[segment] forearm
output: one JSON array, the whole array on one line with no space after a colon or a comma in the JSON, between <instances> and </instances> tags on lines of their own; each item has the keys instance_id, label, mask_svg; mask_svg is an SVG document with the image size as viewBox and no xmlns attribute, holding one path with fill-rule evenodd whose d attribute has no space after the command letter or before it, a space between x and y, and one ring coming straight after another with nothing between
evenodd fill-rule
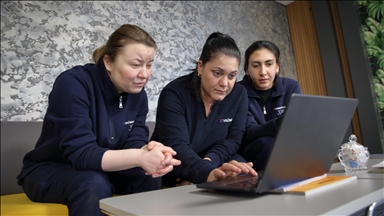
<instances>
[{"instance_id":1,"label":"forearm","mask_svg":"<svg viewBox=\"0 0 384 216\"><path fill-rule=\"evenodd\" d=\"M102 158L101 166L104 171L119 171L128 169L140 166L138 157L142 154L143 150L144 149L124 149L122 150L109 150L105 152Z\"/></svg>"},{"instance_id":2,"label":"forearm","mask_svg":"<svg viewBox=\"0 0 384 216\"><path fill-rule=\"evenodd\" d=\"M195 184L206 182L209 174L215 168L212 163L208 160L201 160L200 158L201 162L192 166L183 166L183 161L180 166L174 168L174 174L178 177L184 180L186 180Z\"/></svg>"},{"instance_id":3,"label":"forearm","mask_svg":"<svg viewBox=\"0 0 384 216\"><path fill-rule=\"evenodd\" d=\"M249 125L248 124L247 129L245 133L244 132L243 143L248 143L252 142L257 139L264 136L271 136L275 137L277 132L276 127L274 120L272 120L270 121L260 125L256 124Z\"/></svg>"}]
</instances>

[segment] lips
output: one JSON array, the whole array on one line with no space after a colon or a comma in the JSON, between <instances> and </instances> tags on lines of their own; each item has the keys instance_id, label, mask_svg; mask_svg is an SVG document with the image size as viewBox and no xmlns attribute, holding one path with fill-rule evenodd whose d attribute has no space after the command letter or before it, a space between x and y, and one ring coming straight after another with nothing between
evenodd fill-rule
<instances>
[{"instance_id":1,"label":"lips","mask_svg":"<svg viewBox=\"0 0 384 216\"><path fill-rule=\"evenodd\" d=\"M214 90L219 94L225 94L226 92L226 90Z\"/></svg>"}]
</instances>

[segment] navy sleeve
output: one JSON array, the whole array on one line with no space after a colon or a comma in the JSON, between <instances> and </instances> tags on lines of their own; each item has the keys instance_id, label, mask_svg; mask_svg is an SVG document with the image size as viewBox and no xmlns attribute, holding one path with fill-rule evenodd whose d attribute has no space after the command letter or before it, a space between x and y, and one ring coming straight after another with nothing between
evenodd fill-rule
<instances>
[{"instance_id":1,"label":"navy sleeve","mask_svg":"<svg viewBox=\"0 0 384 216\"><path fill-rule=\"evenodd\" d=\"M294 93L300 93L301 94L302 93L301 90L299 83L296 81L295 83L291 94Z\"/></svg>"},{"instance_id":2,"label":"navy sleeve","mask_svg":"<svg viewBox=\"0 0 384 216\"><path fill-rule=\"evenodd\" d=\"M265 136L275 136L279 125L280 118L274 119L269 121L265 123L260 123L256 122L255 118L250 111L248 111L246 125L247 128L245 133L244 134L243 140L242 142L247 144L254 141L259 138Z\"/></svg>"},{"instance_id":3,"label":"navy sleeve","mask_svg":"<svg viewBox=\"0 0 384 216\"><path fill-rule=\"evenodd\" d=\"M72 73L62 73L56 80L49 98L49 106L47 113L46 120L51 121L55 128L55 132L59 138L60 142L60 147L63 152L64 158L70 162L75 169L84 169L101 170L101 160L104 153L108 149L97 146L96 137L92 129L93 127L92 122L89 116L89 108L90 104L89 97L89 89L90 83L86 83L74 70Z\"/></svg>"},{"instance_id":4,"label":"navy sleeve","mask_svg":"<svg viewBox=\"0 0 384 216\"><path fill-rule=\"evenodd\" d=\"M140 106L136 119L129 136L125 142L123 147L124 149L133 148L140 148L148 143L149 130L147 126L146 125L146 118L148 111L148 101L146 92L144 90L139 94L141 94L140 101ZM137 101L129 101L133 103L137 103Z\"/></svg>"},{"instance_id":5,"label":"navy sleeve","mask_svg":"<svg viewBox=\"0 0 384 216\"><path fill-rule=\"evenodd\" d=\"M250 143L259 138L265 136L270 136L275 137L279 128L281 123L282 117L274 118L267 122L258 122L255 120L255 116L249 111L248 110L247 121L247 129L245 133L244 134L243 140L242 142L246 144ZM288 82L288 86L286 90L285 94L288 98L294 93L301 93L301 89L299 84L296 80L287 79ZM262 114L260 111L260 115L262 116Z\"/></svg>"},{"instance_id":6,"label":"navy sleeve","mask_svg":"<svg viewBox=\"0 0 384 216\"><path fill-rule=\"evenodd\" d=\"M183 97L176 90L165 87L159 97L156 119L156 128L158 131L158 141L173 148L177 153L176 158L181 160L181 165L174 167L173 173L177 176L194 183L206 182L207 179L210 172L215 168L211 162L202 159L190 146L190 141L188 129L188 124L186 120L186 114L185 112L187 104L185 102Z\"/></svg>"},{"instance_id":7,"label":"navy sleeve","mask_svg":"<svg viewBox=\"0 0 384 216\"><path fill-rule=\"evenodd\" d=\"M240 93L236 92L236 97L241 97L241 99L237 106L232 106L236 109L236 113L230 126L228 132L226 139L220 142L214 144L214 146L207 152L206 156L211 159L215 167L218 167L229 160L234 154L236 154L240 146L243 135L245 130L247 113L248 109L248 99L245 88L240 85L241 89Z\"/></svg>"}]
</instances>

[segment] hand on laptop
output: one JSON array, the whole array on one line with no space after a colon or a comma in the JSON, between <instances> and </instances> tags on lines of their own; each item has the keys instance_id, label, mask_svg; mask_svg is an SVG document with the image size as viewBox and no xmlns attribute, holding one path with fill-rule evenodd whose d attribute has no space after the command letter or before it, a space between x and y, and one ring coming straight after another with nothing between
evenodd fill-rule
<instances>
[{"instance_id":1,"label":"hand on laptop","mask_svg":"<svg viewBox=\"0 0 384 216\"><path fill-rule=\"evenodd\" d=\"M221 167L212 170L207 179L207 182L223 179L235 176L241 173L249 174L253 176L257 176L257 172L252 168L253 164L250 162L246 163L242 162L239 162L235 160L233 160L228 163L224 163Z\"/></svg>"},{"instance_id":2,"label":"hand on laptop","mask_svg":"<svg viewBox=\"0 0 384 216\"><path fill-rule=\"evenodd\" d=\"M173 156L177 154L176 153L172 148L165 146L158 142L152 141L142 148L148 151L147 154L148 155L147 159L141 161L145 161L141 167L145 170L147 175L152 175L153 178L160 177L164 175L173 170L173 166L181 165L181 161L173 158Z\"/></svg>"}]
</instances>

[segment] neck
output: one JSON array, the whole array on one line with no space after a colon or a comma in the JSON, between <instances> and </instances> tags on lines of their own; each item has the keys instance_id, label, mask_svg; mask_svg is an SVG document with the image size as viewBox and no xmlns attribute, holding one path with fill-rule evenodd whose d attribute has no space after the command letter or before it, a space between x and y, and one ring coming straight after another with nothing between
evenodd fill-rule
<instances>
[{"instance_id":1,"label":"neck","mask_svg":"<svg viewBox=\"0 0 384 216\"><path fill-rule=\"evenodd\" d=\"M202 100L204 104L205 107L212 107L215 102L214 100L210 102L205 102L207 101Z\"/></svg>"},{"instance_id":2,"label":"neck","mask_svg":"<svg viewBox=\"0 0 384 216\"><path fill-rule=\"evenodd\" d=\"M201 99L203 102L205 107L209 107L213 106L213 105L215 102L216 101L212 99L209 95L205 94L205 93L202 87L201 87L200 91Z\"/></svg>"}]
</instances>

